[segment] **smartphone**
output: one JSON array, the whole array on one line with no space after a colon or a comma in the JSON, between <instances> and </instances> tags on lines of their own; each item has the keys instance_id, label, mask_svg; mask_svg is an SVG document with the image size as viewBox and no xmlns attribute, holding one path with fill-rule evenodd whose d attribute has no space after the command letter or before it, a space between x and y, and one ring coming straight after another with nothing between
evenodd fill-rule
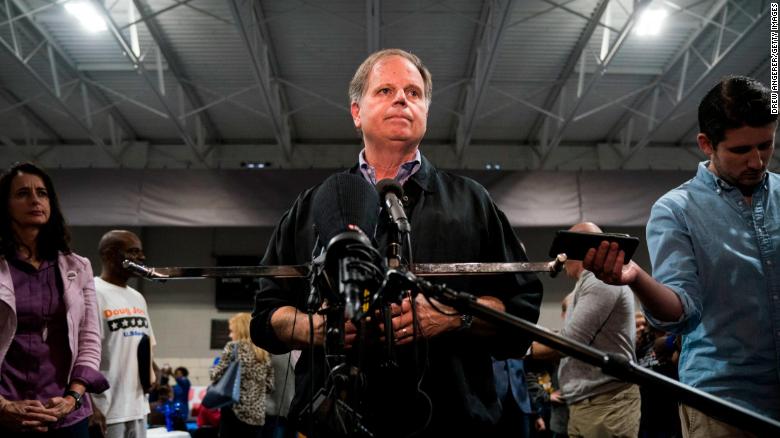
<instances>
[{"instance_id":1,"label":"smartphone","mask_svg":"<svg viewBox=\"0 0 780 438\"><path fill-rule=\"evenodd\" d=\"M625 252L624 263L628 263L633 255L639 243L639 239L628 234L610 233L600 233L582 232L564 231L557 231L549 253L550 258L555 258L558 254L565 253L568 259L573 260L583 260L586 254L590 248L598 248L602 241L617 242L620 249Z\"/></svg>"}]
</instances>

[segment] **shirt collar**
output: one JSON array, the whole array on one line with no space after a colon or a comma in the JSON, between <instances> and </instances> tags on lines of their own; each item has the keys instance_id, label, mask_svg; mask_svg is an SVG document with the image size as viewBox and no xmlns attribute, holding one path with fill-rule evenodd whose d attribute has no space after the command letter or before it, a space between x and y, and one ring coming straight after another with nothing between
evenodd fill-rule
<instances>
[{"instance_id":1,"label":"shirt collar","mask_svg":"<svg viewBox=\"0 0 780 438\"><path fill-rule=\"evenodd\" d=\"M699 179L709 187L710 187L718 193L725 191L729 192L737 188L735 187L713 173L709 168L710 160L699 162L696 177ZM762 183L757 186L754 190L754 194L761 188L768 191L769 183L768 172L765 172Z\"/></svg>"},{"instance_id":2,"label":"shirt collar","mask_svg":"<svg viewBox=\"0 0 780 438\"><path fill-rule=\"evenodd\" d=\"M37 269L31 264L23 260L18 256L16 257L8 257L7 261L9 265L21 271L29 274L33 274L44 271L53 267L54 267L54 262L47 260L42 260L39 267Z\"/></svg>"},{"instance_id":3,"label":"shirt collar","mask_svg":"<svg viewBox=\"0 0 780 438\"><path fill-rule=\"evenodd\" d=\"M414 173L410 179L419 185L424 190L428 192L435 192L434 178L437 172L435 168L425 156L421 156L421 163L420 167L416 173Z\"/></svg>"},{"instance_id":4,"label":"shirt collar","mask_svg":"<svg viewBox=\"0 0 780 438\"><path fill-rule=\"evenodd\" d=\"M697 170L696 178L700 180L707 186L711 188L717 192L720 192L722 188L722 184L728 184L719 178L708 168L710 161L708 160L699 163Z\"/></svg>"},{"instance_id":5,"label":"shirt collar","mask_svg":"<svg viewBox=\"0 0 780 438\"><path fill-rule=\"evenodd\" d=\"M413 159L402 164L401 165L395 178L398 182L402 185L411 177L417 173L421 169L422 157L418 147ZM374 167L369 164L365 158L365 148L360 151L358 159L358 169L366 180L376 186L376 172Z\"/></svg>"}]
</instances>

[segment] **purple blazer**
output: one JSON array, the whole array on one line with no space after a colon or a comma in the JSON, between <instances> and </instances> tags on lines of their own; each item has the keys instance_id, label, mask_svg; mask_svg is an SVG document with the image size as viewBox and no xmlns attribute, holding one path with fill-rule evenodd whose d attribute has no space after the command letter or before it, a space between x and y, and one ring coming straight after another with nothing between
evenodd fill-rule
<instances>
[{"instance_id":1,"label":"purple blazer","mask_svg":"<svg viewBox=\"0 0 780 438\"><path fill-rule=\"evenodd\" d=\"M99 371L101 356L101 341L99 333L99 318L92 269L89 260L73 253L67 255L59 253L57 262L64 290L63 295L66 309L69 345L72 359L69 375L69 381L75 378L86 383L87 392L101 393L109 387L107 380ZM6 259L0 256L0 364L4 360L16 332L17 322L15 293L9 267Z\"/></svg>"}]
</instances>

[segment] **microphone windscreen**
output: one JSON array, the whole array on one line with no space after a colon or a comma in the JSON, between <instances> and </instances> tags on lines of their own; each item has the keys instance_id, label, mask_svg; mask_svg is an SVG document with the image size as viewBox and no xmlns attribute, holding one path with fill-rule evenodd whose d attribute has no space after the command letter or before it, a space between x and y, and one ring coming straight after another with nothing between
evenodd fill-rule
<instances>
[{"instance_id":1,"label":"microphone windscreen","mask_svg":"<svg viewBox=\"0 0 780 438\"><path fill-rule=\"evenodd\" d=\"M326 245L335 235L348 230L348 225L356 225L370 237L374 234L378 222L379 206L379 198L373 186L360 175L345 173L337 173L327 178L317 190L313 198L312 203L314 222L322 244Z\"/></svg>"},{"instance_id":2,"label":"microphone windscreen","mask_svg":"<svg viewBox=\"0 0 780 438\"><path fill-rule=\"evenodd\" d=\"M394 179L387 178L377 182L376 189L379 194L380 198L384 198L386 194L390 192L395 194L399 199L403 197L403 188L399 182Z\"/></svg>"}]
</instances>

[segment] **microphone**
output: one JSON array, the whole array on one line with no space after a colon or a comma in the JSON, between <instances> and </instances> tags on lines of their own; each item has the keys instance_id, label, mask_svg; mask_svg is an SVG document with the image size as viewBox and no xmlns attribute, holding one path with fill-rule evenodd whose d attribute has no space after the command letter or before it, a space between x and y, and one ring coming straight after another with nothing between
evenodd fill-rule
<instances>
[{"instance_id":1,"label":"microphone","mask_svg":"<svg viewBox=\"0 0 780 438\"><path fill-rule=\"evenodd\" d=\"M138 276L151 279L161 279L168 278L168 276L160 273L156 272L154 268L150 268L142 264L137 263L127 259L122 262L122 267L127 270Z\"/></svg>"},{"instance_id":2,"label":"microphone","mask_svg":"<svg viewBox=\"0 0 780 438\"><path fill-rule=\"evenodd\" d=\"M384 203L391 218L396 224L400 232L406 234L411 233L411 227L400 200L404 195L402 186L396 180L387 178L380 181L376 184L376 189Z\"/></svg>"},{"instance_id":3,"label":"microphone","mask_svg":"<svg viewBox=\"0 0 780 438\"><path fill-rule=\"evenodd\" d=\"M314 223L322 243L327 243L338 234L348 230L350 225L356 226L364 232L373 235L377 226L379 200L377 194L373 188L362 176L345 173L337 173L327 178L319 187L313 197L312 202Z\"/></svg>"},{"instance_id":4,"label":"microphone","mask_svg":"<svg viewBox=\"0 0 780 438\"><path fill-rule=\"evenodd\" d=\"M314 224L321 242L327 242L325 253L324 269L325 279L330 288L336 302L343 302L346 317L356 321L368 310L362 299L370 296L370 291L378 288L384 274L382 268L381 257L366 233L373 234L377 226L379 199L376 191L362 176L344 173L339 173L331 176L322 183L312 199L312 206L314 213Z\"/></svg>"}]
</instances>

